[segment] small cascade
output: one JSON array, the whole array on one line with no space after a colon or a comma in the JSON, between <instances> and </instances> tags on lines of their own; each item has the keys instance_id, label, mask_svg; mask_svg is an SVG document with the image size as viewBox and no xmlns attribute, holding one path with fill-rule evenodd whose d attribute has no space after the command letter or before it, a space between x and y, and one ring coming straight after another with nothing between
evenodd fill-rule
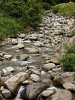
<instances>
[{"instance_id":1,"label":"small cascade","mask_svg":"<svg viewBox=\"0 0 75 100\"><path fill-rule=\"evenodd\" d=\"M23 100L21 97L22 93L25 88L24 86L21 86L15 99L16 100Z\"/></svg>"}]
</instances>

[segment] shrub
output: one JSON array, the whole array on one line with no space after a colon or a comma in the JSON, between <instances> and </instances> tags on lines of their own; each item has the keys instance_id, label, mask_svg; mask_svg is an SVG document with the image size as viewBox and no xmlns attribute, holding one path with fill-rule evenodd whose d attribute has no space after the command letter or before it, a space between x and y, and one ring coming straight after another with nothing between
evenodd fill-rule
<instances>
[{"instance_id":1,"label":"shrub","mask_svg":"<svg viewBox=\"0 0 75 100\"><path fill-rule=\"evenodd\" d=\"M2 10L7 14L13 17L20 18L22 15L22 11L23 7L25 4L26 3L22 0L0 0L0 9Z\"/></svg>"},{"instance_id":2,"label":"shrub","mask_svg":"<svg viewBox=\"0 0 75 100\"><path fill-rule=\"evenodd\" d=\"M9 35L14 34L17 32L18 32L18 30L22 27L20 25L15 19L7 17L1 16L0 17L0 39L2 39L4 37L9 36L7 35L11 34Z\"/></svg>"},{"instance_id":3,"label":"shrub","mask_svg":"<svg viewBox=\"0 0 75 100\"><path fill-rule=\"evenodd\" d=\"M66 71L75 71L75 54L71 53L72 54L67 54L63 57L61 61L63 65L63 69Z\"/></svg>"},{"instance_id":4,"label":"shrub","mask_svg":"<svg viewBox=\"0 0 75 100\"><path fill-rule=\"evenodd\" d=\"M75 3L71 2L67 3L62 3L57 5L53 7L54 11L55 12L59 14L61 14L67 16L72 16L75 12Z\"/></svg>"},{"instance_id":5,"label":"shrub","mask_svg":"<svg viewBox=\"0 0 75 100\"><path fill-rule=\"evenodd\" d=\"M51 5L47 3L40 3L43 7L45 10L49 10L51 7Z\"/></svg>"},{"instance_id":6,"label":"shrub","mask_svg":"<svg viewBox=\"0 0 75 100\"><path fill-rule=\"evenodd\" d=\"M35 25L35 27L42 21L41 17L42 19L43 9L43 8L41 4L37 2L35 1L37 0L32 0L26 4L23 10L22 15L23 13L22 17L22 21L25 26L30 26L34 27Z\"/></svg>"},{"instance_id":7,"label":"shrub","mask_svg":"<svg viewBox=\"0 0 75 100\"><path fill-rule=\"evenodd\" d=\"M71 53L75 54L75 44L70 44L66 46L66 51L67 49L66 54L70 54Z\"/></svg>"}]
</instances>

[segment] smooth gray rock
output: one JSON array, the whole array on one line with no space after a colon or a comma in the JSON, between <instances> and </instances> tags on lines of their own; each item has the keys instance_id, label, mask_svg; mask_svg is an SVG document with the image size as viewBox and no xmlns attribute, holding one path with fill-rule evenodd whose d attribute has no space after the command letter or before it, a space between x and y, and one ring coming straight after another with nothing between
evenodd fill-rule
<instances>
[{"instance_id":1,"label":"smooth gray rock","mask_svg":"<svg viewBox=\"0 0 75 100\"><path fill-rule=\"evenodd\" d=\"M39 76L35 74L31 74L30 76L31 80L36 82L40 81L40 77Z\"/></svg>"}]
</instances>

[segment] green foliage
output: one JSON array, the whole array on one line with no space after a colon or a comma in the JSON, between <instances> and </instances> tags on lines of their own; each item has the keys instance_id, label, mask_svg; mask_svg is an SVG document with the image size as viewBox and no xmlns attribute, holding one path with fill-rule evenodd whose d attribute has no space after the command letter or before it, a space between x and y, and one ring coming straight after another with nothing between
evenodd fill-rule
<instances>
[{"instance_id":1,"label":"green foliage","mask_svg":"<svg viewBox=\"0 0 75 100\"><path fill-rule=\"evenodd\" d=\"M75 3L71 2L67 3L62 3L55 6L53 8L56 13L61 14L67 16L72 16L75 12Z\"/></svg>"},{"instance_id":2,"label":"green foliage","mask_svg":"<svg viewBox=\"0 0 75 100\"><path fill-rule=\"evenodd\" d=\"M62 61L63 67L63 69L66 71L75 71L75 54L70 53L72 54L67 54L63 57L61 63Z\"/></svg>"},{"instance_id":3,"label":"green foliage","mask_svg":"<svg viewBox=\"0 0 75 100\"><path fill-rule=\"evenodd\" d=\"M66 50L67 50L65 55L63 57L61 61L63 65L63 69L66 71L75 71L75 44L71 44L67 46L66 45Z\"/></svg>"},{"instance_id":4,"label":"green foliage","mask_svg":"<svg viewBox=\"0 0 75 100\"><path fill-rule=\"evenodd\" d=\"M44 10L43 9L42 5L39 3L35 1L37 0L31 0L31 1L27 3L24 7L22 14L22 21L25 26L30 26L34 27L35 26L36 27L41 21L42 15Z\"/></svg>"},{"instance_id":5,"label":"green foliage","mask_svg":"<svg viewBox=\"0 0 75 100\"><path fill-rule=\"evenodd\" d=\"M14 17L18 18L22 16L22 11L24 4L25 4L23 0L1 0L0 3L0 9L2 10L7 14L13 17Z\"/></svg>"},{"instance_id":6,"label":"green foliage","mask_svg":"<svg viewBox=\"0 0 75 100\"><path fill-rule=\"evenodd\" d=\"M9 35L9 34L12 35L10 34L15 34L17 31L18 33L18 31L21 27L19 23L14 19L8 17L0 16L0 39L1 39Z\"/></svg>"},{"instance_id":7,"label":"green foliage","mask_svg":"<svg viewBox=\"0 0 75 100\"><path fill-rule=\"evenodd\" d=\"M51 7L51 5L47 3L44 2L43 4L41 1L40 5L41 4L45 10L49 10Z\"/></svg>"},{"instance_id":8,"label":"green foliage","mask_svg":"<svg viewBox=\"0 0 75 100\"><path fill-rule=\"evenodd\" d=\"M75 54L75 44L70 44L66 46L67 51L66 54L70 54L71 53Z\"/></svg>"},{"instance_id":9,"label":"green foliage","mask_svg":"<svg viewBox=\"0 0 75 100\"><path fill-rule=\"evenodd\" d=\"M72 32L73 37L75 34L75 32Z\"/></svg>"}]
</instances>

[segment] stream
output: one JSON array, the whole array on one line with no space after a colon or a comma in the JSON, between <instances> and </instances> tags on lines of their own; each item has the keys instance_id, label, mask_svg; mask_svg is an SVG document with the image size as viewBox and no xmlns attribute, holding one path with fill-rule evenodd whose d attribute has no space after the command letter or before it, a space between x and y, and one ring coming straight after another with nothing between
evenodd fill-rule
<instances>
[{"instance_id":1,"label":"stream","mask_svg":"<svg viewBox=\"0 0 75 100\"><path fill-rule=\"evenodd\" d=\"M61 58L64 54L63 44L66 43L68 43L70 39L70 32L71 30L74 26L74 18L67 18L62 16L58 16L50 12L46 12L48 13L43 17L43 21L40 25L39 27L39 31L32 31L28 33L25 34L23 33L20 34L16 37L15 38L11 37L8 38L0 44L0 57L2 60L0 62L0 72L3 68L4 69L7 67L13 67L15 71L13 73L9 73L3 74L7 76L14 75L19 72L25 71L30 69L32 68L36 70L37 69L42 73L43 73L42 66L47 63L50 63L51 61L51 58L54 57L60 58L61 55ZM62 74L63 72L62 67L61 69L60 65L57 60L55 62L55 60L51 63L55 63L56 64L56 68L59 68L59 70L55 69L50 71L51 72L55 72L53 71L60 73L58 74ZM21 86L18 91L17 95L14 100L24 100L20 98L21 94L25 88L23 87L25 86ZM4 55L12 55L11 59L8 59L4 58ZM25 47L21 48L19 45L18 47L18 44L21 44ZM75 100L75 93L73 95L73 99L71 100ZM2 58L3 55L3 60Z\"/></svg>"}]
</instances>

